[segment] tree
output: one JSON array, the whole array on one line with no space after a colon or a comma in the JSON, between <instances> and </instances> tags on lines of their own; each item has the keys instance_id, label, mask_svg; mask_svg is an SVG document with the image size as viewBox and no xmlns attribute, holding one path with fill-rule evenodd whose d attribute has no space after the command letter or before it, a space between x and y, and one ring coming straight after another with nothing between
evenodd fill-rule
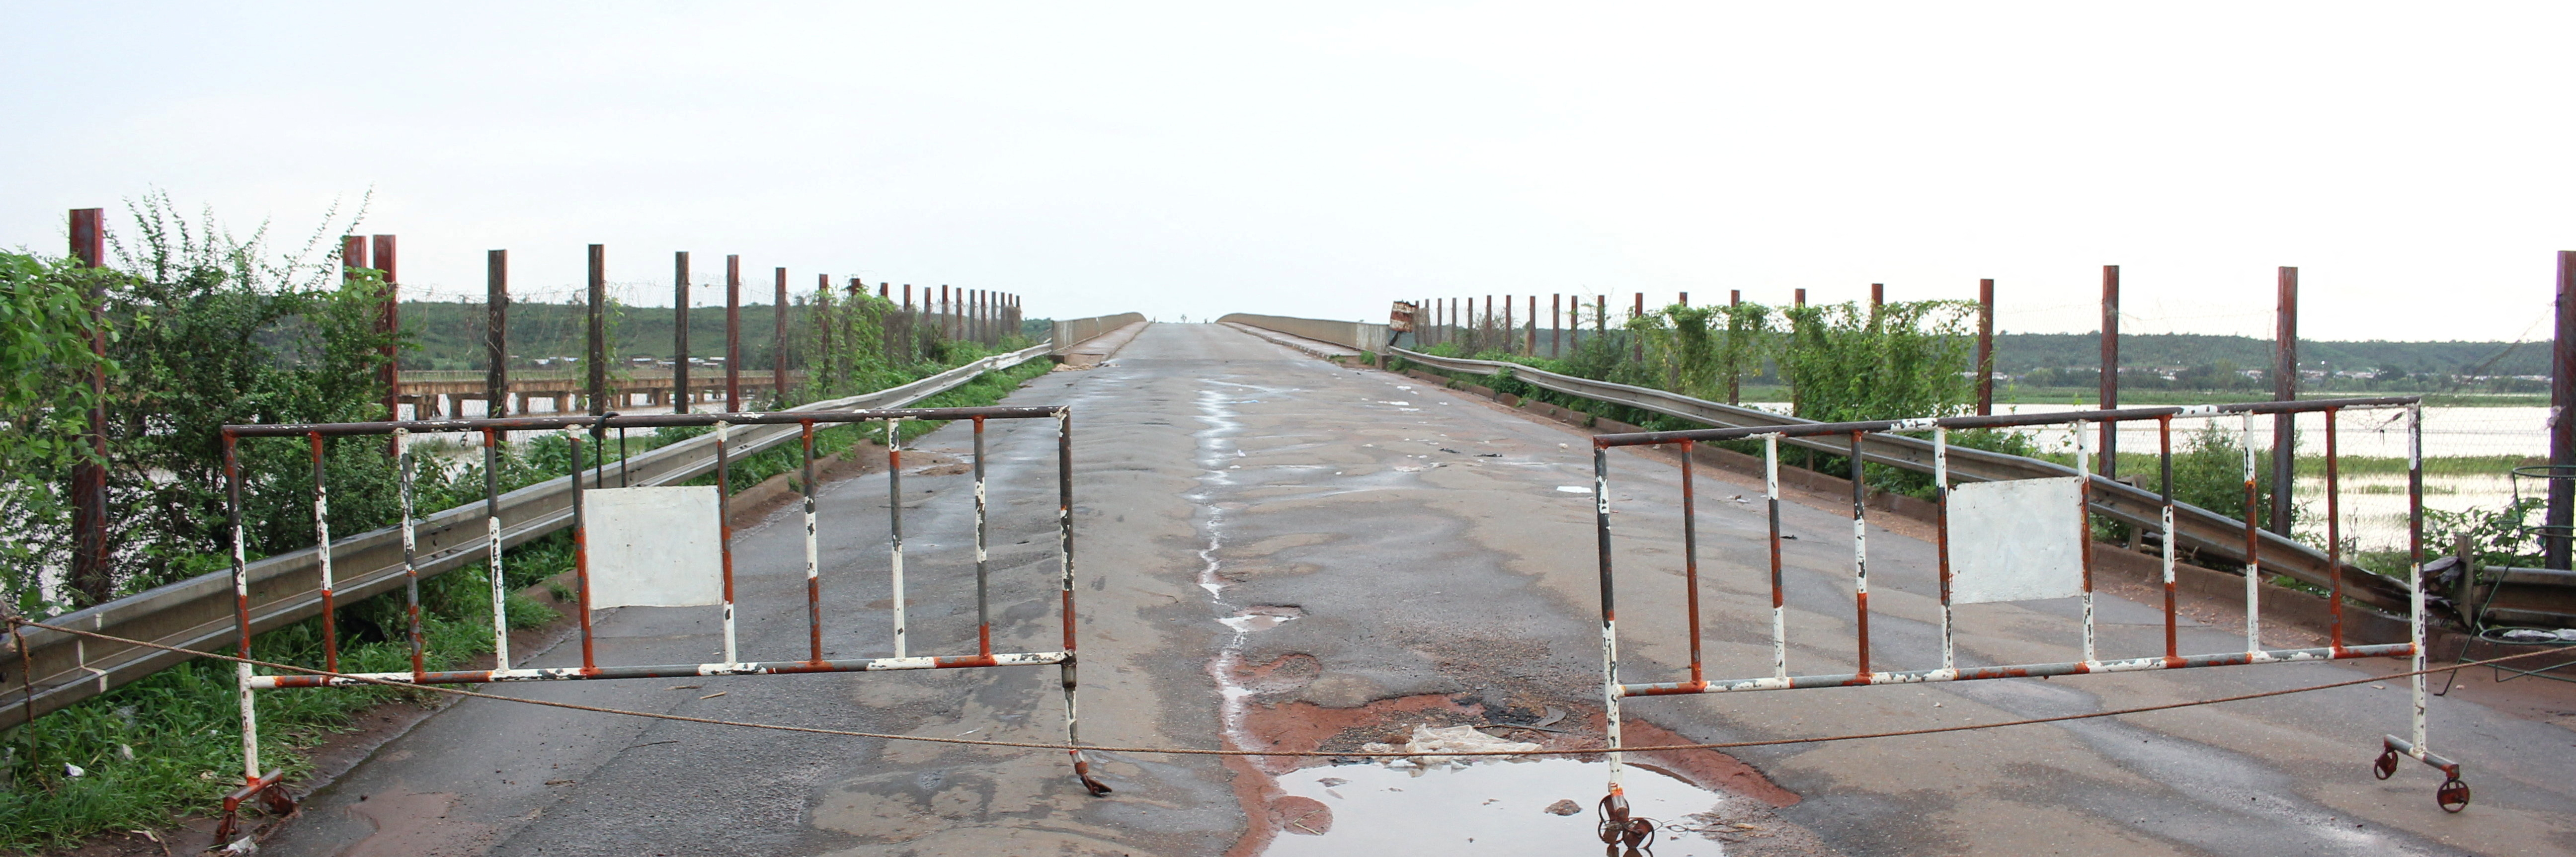
<instances>
[{"instance_id":1,"label":"tree","mask_svg":"<svg viewBox=\"0 0 2576 857\"><path fill-rule=\"evenodd\" d=\"M1774 355L1783 376L1793 389L1796 416L1827 422L1944 416L1963 412L1973 393L1966 326L1978 307L1965 301L1894 302L1866 309L1854 303L1794 307L1784 311L1790 329L1776 340Z\"/></svg>"},{"instance_id":2,"label":"tree","mask_svg":"<svg viewBox=\"0 0 2576 857\"><path fill-rule=\"evenodd\" d=\"M120 587L128 592L223 568L230 552L220 431L223 424L352 421L384 418L378 369L388 337L374 326L387 286L370 270L342 279L332 256L313 253L330 236L353 230L356 222L335 223L330 215L299 253L271 255L265 223L246 238L232 236L207 212L193 222L177 213L165 195L156 194L128 204L138 232L132 244L110 235L125 274L107 294L106 315L118 334L109 350L120 371L110 380L110 546L127 575ZM314 534L307 453L301 442L268 440L242 443L246 547L253 557L313 544ZM327 443L334 530L355 533L391 518L393 479L379 439Z\"/></svg>"},{"instance_id":3,"label":"tree","mask_svg":"<svg viewBox=\"0 0 2576 857\"><path fill-rule=\"evenodd\" d=\"M99 362L90 345L93 329L87 296L93 287L116 278L113 272L82 267L69 260L0 252L0 423L0 472L9 476L0 486L0 511L12 525L0 531L0 562L7 568L0 587L16 610L38 616L54 612L43 602L39 569L67 567L70 544L67 478L72 465L94 458L83 438L86 412L95 404L86 377Z\"/></svg>"}]
</instances>

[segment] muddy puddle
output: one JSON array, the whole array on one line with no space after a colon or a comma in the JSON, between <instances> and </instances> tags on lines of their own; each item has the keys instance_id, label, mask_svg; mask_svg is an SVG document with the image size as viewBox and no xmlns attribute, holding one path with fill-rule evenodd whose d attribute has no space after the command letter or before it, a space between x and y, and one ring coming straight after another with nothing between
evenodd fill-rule
<instances>
[{"instance_id":1,"label":"muddy puddle","mask_svg":"<svg viewBox=\"0 0 2576 857\"><path fill-rule=\"evenodd\" d=\"M1295 857L1360 854L1519 855L1589 855L1601 853L1603 845L1596 837L1594 808L1606 782L1606 765L1565 758L1410 769L1371 764L1312 767L1277 776L1276 783L1288 796L1273 802L1283 832L1262 853L1267 857ZM1625 786L1634 812L1664 824L1652 851L1658 857L1711 857L1725 853L1725 842L1698 831L1719 824L1737 839L1760 831L1734 827L1728 805L1744 801L1703 790L1677 778L1632 765L1624 769ZM1580 811L1567 815L1551 814L1549 807L1570 800Z\"/></svg>"}]
</instances>

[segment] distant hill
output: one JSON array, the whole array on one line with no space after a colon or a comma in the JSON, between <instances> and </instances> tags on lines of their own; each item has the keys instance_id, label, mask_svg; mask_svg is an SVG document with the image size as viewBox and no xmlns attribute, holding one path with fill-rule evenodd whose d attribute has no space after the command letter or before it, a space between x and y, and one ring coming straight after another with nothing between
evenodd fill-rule
<instances>
[{"instance_id":1,"label":"distant hill","mask_svg":"<svg viewBox=\"0 0 2576 857\"><path fill-rule=\"evenodd\" d=\"M2423 373L2501 375L2546 375L2551 343L2335 341L2300 340L2299 359L2306 369L2359 370L2376 369ZM2122 366L2146 368L2206 366L2225 360L2244 370L2270 367L2272 340L2237 336L2186 334L2122 335L2120 345ZM2100 336L2090 332L2078 334L1998 334L1995 347L1997 371L2017 375L2043 368L2097 368L2100 361Z\"/></svg>"}]
</instances>

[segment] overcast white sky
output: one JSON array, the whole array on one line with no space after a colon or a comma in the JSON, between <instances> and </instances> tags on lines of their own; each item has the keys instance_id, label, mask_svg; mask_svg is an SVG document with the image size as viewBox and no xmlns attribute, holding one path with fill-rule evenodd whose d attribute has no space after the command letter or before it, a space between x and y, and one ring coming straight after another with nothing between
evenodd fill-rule
<instances>
[{"instance_id":1,"label":"overcast white sky","mask_svg":"<svg viewBox=\"0 0 2576 857\"><path fill-rule=\"evenodd\" d=\"M1999 279L2001 327L2018 332L2094 330L2100 265L2123 265L2129 330L2267 333L2274 265L2301 265L2307 337L2492 340L2545 335L2555 250L2576 247L2571 5L2353 3L1560 5L1236 4L292 4L0 3L0 244L60 253L66 208L110 206L157 188L246 228L267 217L298 244L332 202L375 193L365 230L401 235L404 281L418 288L479 293L486 248L512 250L514 284L535 292L579 283L585 243L607 244L611 278L666 301L672 250L693 250L703 277L736 252L754 272L785 265L801 288L818 272L1020 292L1031 315L1067 317L1136 310L1168 320L1234 311L1378 320L1393 297L1581 292L1771 301L1856 299L1883 281L1894 298L1973 297L1978 277Z\"/></svg>"}]
</instances>

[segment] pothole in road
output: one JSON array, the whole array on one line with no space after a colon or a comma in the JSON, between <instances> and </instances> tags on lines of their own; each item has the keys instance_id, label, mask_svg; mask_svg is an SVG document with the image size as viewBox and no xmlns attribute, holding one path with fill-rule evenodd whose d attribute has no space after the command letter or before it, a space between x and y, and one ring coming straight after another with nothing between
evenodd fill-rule
<instances>
[{"instance_id":1,"label":"pothole in road","mask_svg":"<svg viewBox=\"0 0 2576 857\"><path fill-rule=\"evenodd\" d=\"M1368 764L1305 768L1276 779L1284 794L1271 800L1269 813L1282 833L1262 853L1269 857L1412 853L1452 855L1559 855L1588 853L1598 847L1594 806L1607 776L1606 764L1554 758L1407 769ZM1757 813L1749 801L1707 791L1676 778L1632 763L1624 768L1624 788L1634 813L1663 823L1654 852L1659 857L1712 857L1726 853L1726 839L1742 841L1765 835L1762 825L1733 821ZM1577 811L1562 816L1549 810L1563 808L1568 801Z\"/></svg>"}]
</instances>

